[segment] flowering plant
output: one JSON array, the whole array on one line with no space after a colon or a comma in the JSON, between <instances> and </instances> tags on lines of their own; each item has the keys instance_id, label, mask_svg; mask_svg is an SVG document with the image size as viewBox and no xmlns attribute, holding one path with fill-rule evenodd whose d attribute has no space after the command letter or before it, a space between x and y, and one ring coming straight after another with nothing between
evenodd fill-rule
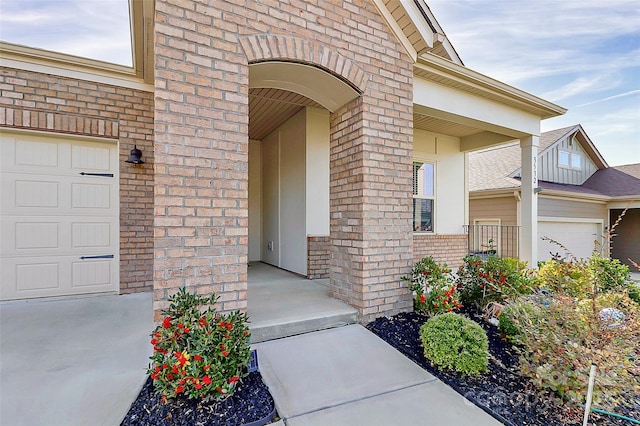
<instances>
[{"instance_id":1,"label":"flowering plant","mask_svg":"<svg viewBox=\"0 0 640 426\"><path fill-rule=\"evenodd\" d=\"M233 393L239 381L245 375L250 356L249 340L250 334L247 325L247 317L245 313L235 312L224 314L217 314L213 306L218 298L214 295L207 297L189 293L183 288L169 298L170 308L163 311L164 317L161 325L157 326L152 335L151 343L154 348L148 372L153 380L155 389L162 394L163 401L181 395L191 398L222 400Z\"/></svg>"},{"instance_id":2,"label":"flowering plant","mask_svg":"<svg viewBox=\"0 0 640 426\"><path fill-rule=\"evenodd\" d=\"M461 307L457 290L451 275L451 271L445 263L441 265L437 263L430 257L426 257L415 263L412 269L410 277L401 277L401 279L407 282L414 295L414 309L418 312L425 313L431 315L446 312L450 312Z\"/></svg>"}]
</instances>

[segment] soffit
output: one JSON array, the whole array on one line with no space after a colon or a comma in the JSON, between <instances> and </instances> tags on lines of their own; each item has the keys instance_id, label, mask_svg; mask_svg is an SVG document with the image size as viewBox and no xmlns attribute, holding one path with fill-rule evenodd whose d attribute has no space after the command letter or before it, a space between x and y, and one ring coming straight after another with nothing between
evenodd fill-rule
<instances>
[{"instance_id":1,"label":"soffit","mask_svg":"<svg viewBox=\"0 0 640 426\"><path fill-rule=\"evenodd\" d=\"M424 40L421 35L416 26L407 14L404 8L399 0L383 0L386 7L416 51L421 52L429 48L428 44Z\"/></svg>"},{"instance_id":2,"label":"soffit","mask_svg":"<svg viewBox=\"0 0 640 426\"><path fill-rule=\"evenodd\" d=\"M482 132L483 130L478 128L464 125L418 113L414 113L414 129L424 130L456 137L462 137L471 135Z\"/></svg>"},{"instance_id":3,"label":"soffit","mask_svg":"<svg viewBox=\"0 0 640 426\"><path fill-rule=\"evenodd\" d=\"M323 108L320 104L302 95L285 90L268 88L253 88L249 90L249 139L261 140L287 121L304 107L310 107Z\"/></svg>"}]
</instances>

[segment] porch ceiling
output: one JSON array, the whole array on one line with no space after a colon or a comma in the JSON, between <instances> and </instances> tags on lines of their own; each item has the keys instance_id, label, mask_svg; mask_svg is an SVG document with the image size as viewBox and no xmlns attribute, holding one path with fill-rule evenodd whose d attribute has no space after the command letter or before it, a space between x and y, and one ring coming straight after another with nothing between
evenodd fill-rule
<instances>
[{"instance_id":1,"label":"porch ceiling","mask_svg":"<svg viewBox=\"0 0 640 426\"><path fill-rule=\"evenodd\" d=\"M249 138L255 140L262 140L273 131L283 124L304 107L312 107L323 108L320 104L302 95L292 92L280 89L262 88L253 88L249 90Z\"/></svg>"},{"instance_id":2,"label":"porch ceiling","mask_svg":"<svg viewBox=\"0 0 640 426\"><path fill-rule=\"evenodd\" d=\"M302 95L281 89L261 88L251 88L249 92L249 138L253 140L262 140L303 108L307 106L319 108L323 108L320 104ZM414 117L414 128L457 137L463 137L480 133L486 130L476 127L466 125L415 112Z\"/></svg>"},{"instance_id":3,"label":"porch ceiling","mask_svg":"<svg viewBox=\"0 0 640 426\"><path fill-rule=\"evenodd\" d=\"M414 129L424 130L448 135L456 137L464 137L485 131L482 129L465 125L442 119L418 113L414 113Z\"/></svg>"}]
</instances>

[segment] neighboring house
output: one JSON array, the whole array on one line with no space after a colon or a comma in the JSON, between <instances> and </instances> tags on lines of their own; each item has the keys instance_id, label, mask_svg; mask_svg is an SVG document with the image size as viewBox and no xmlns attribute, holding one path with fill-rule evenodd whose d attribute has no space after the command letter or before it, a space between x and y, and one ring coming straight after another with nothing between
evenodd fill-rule
<instances>
[{"instance_id":1,"label":"neighboring house","mask_svg":"<svg viewBox=\"0 0 640 426\"><path fill-rule=\"evenodd\" d=\"M546 260L556 253L566 255L562 247L542 238L550 238L565 246L576 257L588 257L595 247L607 254L606 238L610 227L625 208L629 208L624 218L615 229L616 236L612 239L612 256L629 265L629 258L640 259L640 165L609 167L580 124L543 133L541 137L537 162L538 180L538 250L538 260ZM472 236L470 243L472 251L482 252L488 245L487 239L491 238L497 250L507 255L518 255L517 250L513 251L506 245L511 241L507 233L520 225L519 219L521 171L518 145L513 143L475 152L469 154L469 176L470 220Z\"/></svg>"},{"instance_id":2,"label":"neighboring house","mask_svg":"<svg viewBox=\"0 0 640 426\"><path fill-rule=\"evenodd\" d=\"M202 293L217 292L221 310L247 309L247 261L260 260L310 277L329 276L332 295L358 308L363 320L411 309L411 296L400 280L415 260L429 254L454 266L466 252L465 226L469 210L464 153L518 139L514 153L524 160L522 210L534 210L535 162L541 120L565 113L565 109L466 68L424 1L393 0L288 2L132 0L134 68L128 68L2 43L0 125L2 129L2 300L93 292L127 292L153 289L156 319L171 293L183 285ZM523 213L521 255L533 257L535 217ZM135 145L142 151L144 164L125 163Z\"/></svg>"}]
</instances>

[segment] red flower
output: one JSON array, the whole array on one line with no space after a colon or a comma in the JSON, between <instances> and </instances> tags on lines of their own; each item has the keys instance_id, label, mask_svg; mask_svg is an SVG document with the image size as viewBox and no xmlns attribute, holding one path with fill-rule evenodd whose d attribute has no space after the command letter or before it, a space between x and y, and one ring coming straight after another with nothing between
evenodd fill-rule
<instances>
[{"instance_id":1,"label":"red flower","mask_svg":"<svg viewBox=\"0 0 640 426\"><path fill-rule=\"evenodd\" d=\"M225 357L229 355L229 352L227 351L223 351L222 353L222 357L223 356Z\"/></svg>"},{"instance_id":2,"label":"red flower","mask_svg":"<svg viewBox=\"0 0 640 426\"><path fill-rule=\"evenodd\" d=\"M232 323L226 323L226 326L227 330L232 330L233 328L233 327Z\"/></svg>"},{"instance_id":3,"label":"red flower","mask_svg":"<svg viewBox=\"0 0 640 426\"><path fill-rule=\"evenodd\" d=\"M163 364L162 368L164 369L168 369L168 364L164 363L166 364Z\"/></svg>"},{"instance_id":4,"label":"red flower","mask_svg":"<svg viewBox=\"0 0 640 426\"><path fill-rule=\"evenodd\" d=\"M190 331L190 328L185 328L184 332L187 333L191 332Z\"/></svg>"},{"instance_id":5,"label":"red flower","mask_svg":"<svg viewBox=\"0 0 640 426\"><path fill-rule=\"evenodd\" d=\"M150 343L155 346L158 342L155 338L151 340Z\"/></svg>"},{"instance_id":6,"label":"red flower","mask_svg":"<svg viewBox=\"0 0 640 426\"><path fill-rule=\"evenodd\" d=\"M178 367L175 363L172 368L172 373L176 373L177 374L179 372Z\"/></svg>"},{"instance_id":7,"label":"red flower","mask_svg":"<svg viewBox=\"0 0 640 426\"><path fill-rule=\"evenodd\" d=\"M228 381L229 384L233 384L237 382L239 380L239 376L235 375L231 377Z\"/></svg>"},{"instance_id":8,"label":"red flower","mask_svg":"<svg viewBox=\"0 0 640 426\"><path fill-rule=\"evenodd\" d=\"M194 385L195 389L199 390L200 389L204 386L203 385L199 383L197 383Z\"/></svg>"},{"instance_id":9,"label":"red flower","mask_svg":"<svg viewBox=\"0 0 640 426\"><path fill-rule=\"evenodd\" d=\"M245 330L243 334L245 335L243 336L248 336L249 335L249 331L247 330Z\"/></svg>"},{"instance_id":10,"label":"red flower","mask_svg":"<svg viewBox=\"0 0 640 426\"><path fill-rule=\"evenodd\" d=\"M426 298L424 294L420 294L419 298L421 303L426 303Z\"/></svg>"},{"instance_id":11,"label":"red flower","mask_svg":"<svg viewBox=\"0 0 640 426\"><path fill-rule=\"evenodd\" d=\"M173 374L169 373L170 374L166 374L168 375L166 376L168 380L173 380L174 378Z\"/></svg>"},{"instance_id":12,"label":"red flower","mask_svg":"<svg viewBox=\"0 0 640 426\"><path fill-rule=\"evenodd\" d=\"M226 345L223 343L222 342L220 347L222 351L225 351L226 349Z\"/></svg>"},{"instance_id":13,"label":"red flower","mask_svg":"<svg viewBox=\"0 0 640 426\"><path fill-rule=\"evenodd\" d=\"M207 325L207 321L205 317L201 317L199 320L199 324L204 327L205 326Z\"/></svg>"},{"instance_id":14,"label":"red flower","mask_svg":"<svg viewBox=\"0 0 640 426\"><path fill-rule=\"evenodd\" d=\"M211 378L208 376L203 376L202 378L202 382L207 385L209 385L211 382Z\"/></svg>"},{"instance_id":15,"label":"red flower","mask_svg":"<svg viewBox=\"0 0 640 426\"><path fill-rule=\"evenodd\" d=\"M202 359L203 358L199 355L194 355L194 360L197 361L201 361Z\"/></svg>"},{"instance_id":16,"label":"red flower","mask_svg":"<svg viewBox=\"0 0 640 426\"><path fill-rule=\"evenodd\" d=\"M153 373L149 376L154 380L158 380L159 376L157 373Z\"/></svg>"},{"instance_id":17,"label":"red flower","mask_svg":"<svg viewBox=\"0 0 640 426\"><path fill-rule=\"evenodd\" d=\"M210 365L206 365L203 367L204 371L207 371L211 368Z\"/></svg>"},{"instance_id":18,"label":"red flower","mask_svg":"<svg viewBox=\"0 0 640 426\"><path fill-rule=\"evenodd\" d=\"M178 323L177 327L181 329L185 327L184 324L180 323Z\"/></svg>"},{"instance_id":19,"label":"red flower","mask_svg":"<svg viewBox=\"0 0 640 426\"><path fill-rule=\"evenodd\" d=\"M167 328L171 327L171 317L168 316L164 318L162 326L166 329Z\"/></svg>"},{"instance_id":20,"label":"red flower","mask_svg":"<svg viewBox=\"0 0 640 426\"><path fill-rule=\"evenodd\" d=\"M178 394L184 392L185 389L184 386L178 386L177 388L176 386L175 393Z\"/></svg>"}]
</instances>

